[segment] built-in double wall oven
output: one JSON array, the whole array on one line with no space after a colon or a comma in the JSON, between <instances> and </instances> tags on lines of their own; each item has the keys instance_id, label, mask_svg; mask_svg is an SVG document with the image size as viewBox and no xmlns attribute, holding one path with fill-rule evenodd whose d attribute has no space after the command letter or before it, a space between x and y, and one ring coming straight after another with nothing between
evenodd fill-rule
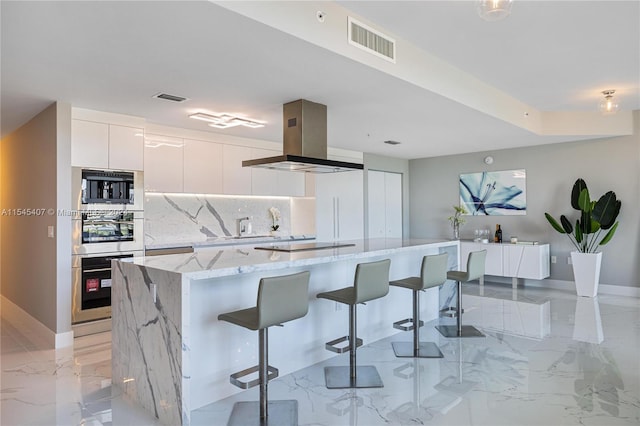
<instances>
[{"instance_id":1,"label":"built-in double wall oven","mask_svg":"<svg viewBox=\"0 0 640 426\"><path fill-rule=\"evenodd\" d=\"M73 240L72 265L72 324L79 324L111 317L111 260L144 255L143 210L143 172L132 171L73 168L72 174L73 184L74 210L72 216L72 236Z\"/></svg>"}]
</instances>

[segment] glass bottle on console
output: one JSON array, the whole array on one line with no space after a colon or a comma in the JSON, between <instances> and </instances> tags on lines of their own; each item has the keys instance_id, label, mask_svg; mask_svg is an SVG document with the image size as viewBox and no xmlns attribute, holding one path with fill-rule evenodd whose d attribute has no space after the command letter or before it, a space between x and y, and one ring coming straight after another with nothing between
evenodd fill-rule
<instances>
[{"instance_id":1,"label":"glass bottle on console","mask_svg":"<svg viewBox=\"0 0 640 426\"><path fill-rule=\"evenodd\" d=\"M495 235L494 236L494 242L497 243L502 243L502 232L500 224L497 224L496 227Z\"/></svg>"}]
</instances>

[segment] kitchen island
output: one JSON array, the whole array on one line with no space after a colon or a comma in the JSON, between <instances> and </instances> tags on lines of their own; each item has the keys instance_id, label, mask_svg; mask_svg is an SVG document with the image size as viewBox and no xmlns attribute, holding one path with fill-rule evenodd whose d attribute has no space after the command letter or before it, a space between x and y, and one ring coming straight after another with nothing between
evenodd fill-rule
<instances>
[{"instance_id":1,"label":"kitchen island","mask_svg":"<svg viewBox=\"0 0 640 426\"><path fill-rule=\"evenodd\" d=\"M225 312L255 306L259 278L288 274L306 270L311 271L309 290L309 310L308 315L270 333L270 362L284 375L335 356L324 348L326 342L348 333L348 310L315 297L317 293L352 285L356 263L391 258L390 280L418 274L423 255L450 252L450 267L458 264L459 241L373 239L343 242L354 245L346 247L288 252L255 249L251 246L224 250L213 248L190 253L138 258L125 261L114 261L112 296L112 381L133 400L167 424L190 424L191 411L240 391L229 383L228 375L257 363L257 333L218 321L216 316ZM372 301L359 311L358 334L367 344L394 334L393 322L411 315L411 292L392 289L386 297ZM426 321L437 318L439 309L438 292L436 288L428 290L423 298L421 318Z\"/></svg>"}]
</instances>

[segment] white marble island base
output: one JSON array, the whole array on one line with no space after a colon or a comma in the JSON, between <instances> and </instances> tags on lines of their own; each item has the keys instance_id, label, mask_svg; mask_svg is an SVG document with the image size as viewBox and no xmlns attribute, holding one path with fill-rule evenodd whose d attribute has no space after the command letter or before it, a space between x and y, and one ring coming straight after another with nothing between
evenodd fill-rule
<instances>
[{"instance_id":1,"label":"white marble island base","mask_svg":"<svg viewBox=\"0 0 640 426\"><path fill-rule=\"evenodd\" d=\"M167 424L190 424L191 411L241 391L229 383L228 375L257 363L257 333L216 320L220 313L255 306L260 277L281 275L307 270L311 271L309 290L309 314L303 318L271 329L269 361L285 375L336 355L324 349L325 342L348 334L348 311L344 306L325 300L315 299L317 293L352 285L356 263L391 258L390 279L418 275L422 256L447 251L457 259L458 242L429 240L411 241L391 240L354 241L356 247L292 253L257 250L208 250L192 253L134 259L128 262L115 262L112 293L112 337L113 341L112 370L113 384L121 388L129 397ZM367 344L396 333L392 326L392 322L411 316L411 292L391 287L388 295L358 308L358 334ZM428 321L438 317L439 303L438 289L430 289L422 297L422 319Z\"/></svg>"}]
</instances>

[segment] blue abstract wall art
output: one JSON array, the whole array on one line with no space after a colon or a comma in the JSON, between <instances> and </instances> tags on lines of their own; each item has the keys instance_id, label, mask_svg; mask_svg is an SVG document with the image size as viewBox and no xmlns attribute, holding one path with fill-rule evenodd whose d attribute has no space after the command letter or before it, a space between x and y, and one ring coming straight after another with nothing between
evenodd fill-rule
<instances>
[{"instance_id":1,"label":"blue abstract wall art","mask_svg":"<svg viewBox=\"0 0 640 426\"><path fill-rule=\"evenodd\" d=\"M526 173L525 169L515 170L460 174L459 184L460 190L460 205L466 208L470 215L526 215Z\"/></svg>"}]
</instances>

